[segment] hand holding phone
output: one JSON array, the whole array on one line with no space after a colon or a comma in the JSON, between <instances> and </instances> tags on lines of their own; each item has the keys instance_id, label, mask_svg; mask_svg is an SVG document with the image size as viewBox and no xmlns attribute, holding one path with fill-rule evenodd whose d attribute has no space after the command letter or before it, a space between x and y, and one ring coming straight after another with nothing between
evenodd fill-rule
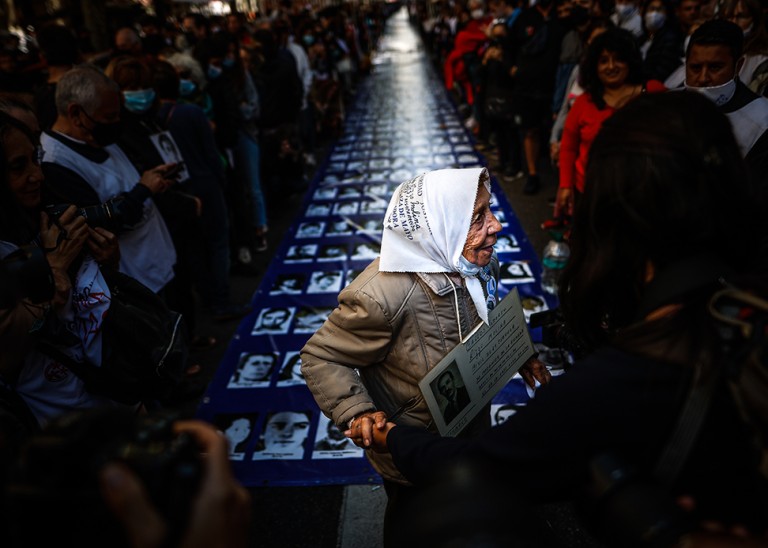
<instances>
[{"instance_id":1,"label":"hand holding phone","mask_svg":"<svg viewBox=\"0 0 768 548\"><path fill-rule=\"evenodd\" d=\"M181 172L184 168L184 162L178 162L163 172L163 177L167 179L176 179Z\"/></svg>"}]
</instances>

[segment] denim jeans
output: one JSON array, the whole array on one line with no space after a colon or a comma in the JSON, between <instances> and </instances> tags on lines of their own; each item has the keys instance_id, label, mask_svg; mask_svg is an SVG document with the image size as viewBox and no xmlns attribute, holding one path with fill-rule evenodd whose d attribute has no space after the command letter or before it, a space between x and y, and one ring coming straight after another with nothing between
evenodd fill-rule
<instances>
[{"instance_id":1,"label":"denim jeans","mask_svg":"<svg viewBox=\"0 0 768 548\"><path fill-rule=\"evenodd\" d=\"M260 170L260 148L258 142L243 131L239 131L237 145L235 163L237 174L242 180L246 189L250 189L253 211L253 219L255 228L266 227L267 223L266 205L262 188Z\"/></svg>"}]
</instances>

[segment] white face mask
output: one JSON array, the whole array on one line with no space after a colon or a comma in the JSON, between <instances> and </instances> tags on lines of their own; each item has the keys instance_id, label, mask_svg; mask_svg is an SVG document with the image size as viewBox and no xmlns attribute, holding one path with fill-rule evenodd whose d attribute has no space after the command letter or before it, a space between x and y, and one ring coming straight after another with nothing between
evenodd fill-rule
<instances>
[{"instance_id":1,"label":"white face mask","mask_svg":"<svg viewBox=\"0 0 768 548\"><path fill-rule=\"evenodd\" d=\"M478 20L483 18L484 14L484 10L480 9L476 9L471 11L471 15L472 19Z\"/></svg>"},{"instance_id":2,"label":"white face mask","mask_svg":"<svg viewBox=\"0 0 768 548\"><path fill-rule=\"evenodd\" d=\"M751 34L754 27L754 23L752 23L745 29L743 29L743 35L745 38L749 36Z\"/></svg>"},{"instance_id":3,"label":"white face mask","mask_svg":"<svg viewBox=\"0 0 768 548\"><path fill-rule=\"evenodd\" d=\"M718 106L724 105L730 101L735 93L736 89L736 82L734 78L728 82L719 86L699 87L693 87L685 83L685 87L687 90L694 91L701 93Z\"/></svg>"},{"instance_id":4,"label":"white face mask","mask_svg":"<svg viewBox=\"0 0 768 548\"><path fill-rule=\"evenodd\" d=\"M644 20L646 29L651 32L655 32L662 28L666 20L666 14L662 12L656 11L650 11L645 13Z\"/></svg>"},{"instance_id":5,"label":"white face mask","mask_svg":"<svg viewBox=\"0 0 768 548\"><path fill-rule=\"evenodd\" d=\"M616 13L622 18L626 18L633 14L637 9L634 4L626 3L615 3L615 9Z\"/></svg>"}]
</instances>

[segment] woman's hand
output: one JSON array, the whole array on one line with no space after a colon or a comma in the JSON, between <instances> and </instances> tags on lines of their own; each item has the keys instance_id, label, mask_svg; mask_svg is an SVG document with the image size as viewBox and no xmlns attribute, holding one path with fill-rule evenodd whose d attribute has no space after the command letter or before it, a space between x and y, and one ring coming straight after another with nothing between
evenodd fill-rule
<instances>
[{"instance_id":1,"label":"woman's hand","mask_svg":"<svg viewBox=\"0 0 768 548\"><path fill-rule=\"evenodd\" d=\"M385 428L387 424L387 417L385 413L380 410L375 412L370 412L360 415L353 420L348 430L344 431L344 435L351 439L358 447L369 448L373 440L374 432Z\"/></svg>"},{"instance_id":2,"label":"woman's hand","mask_svg":"<svg viewBox=\"0 0 768 548\"><path fill-rule=\"evenodd\" d=\"M111 232L101 227L93 229L89 227L89 233L87 243L90 251L94 258L99 264L103 264L117 268L120 258L120 251L117 236Z\"/></svg>"},{"instance_id":3,"label":"woman's hand","mask_svg":"<svg viewBox=\"0 0 768 548\"><path fill-rule=\"evenodd\" d=\"M84 218L77 214L77 208L72 204L54 221L45 213L41 213L40 230L43 249L47 251L46 257L52 269L65 272L79 254L88 236L88 227Z\"/></svg>"},{"instance_id":4,"label":"woman's hand","mask_svg":"<svg viewBox=\"0 0 768 548\"><path fill-rule=\"evenodd\" d=\"M387 437L391 429L397 426L396 424L388 421L383 429L374 429L373 434L373 440L371 446L373 450L379 453L388 453Z\"/></svg>"},{"instance_id":5,"label":"woman's hand","mask_svg":"<svg viewBox=\"0 0 768 548\"><path fill-rule=\"evenodd\" d=\"M573 190L570 188L559 188L557 192L554 207L553 218L558 219L564 216L570 217L573 216L574 202Z\"/></svg>"},{"instance_id":6,"label":"woman's hand","mask_svg":"<svg viewBox=\"0 0 768 548\"><path fill-rule=\"evenodd\" d=\"M248 525L250 518L250 495L233 477L229 463L226 438L209 425L199 421L182 421L174 425L176 433L189 432L201 447L201 452L205 460L205 471L201 481L200 490L193 504L187 528L182 537L180 548L243 548L247 545ZM123 464L109 463L101 472L101 491L106 502L123 526L130 544L134 548L152 548L164 546L168 526L151 503L145 487L134 473Z\"/></svg>"},{"instance_id":7,"label":"woman's hand","mask_svg":"<svg viewBox=\"0 0 768 548\"><path fill-rule=\"evenodd\" d=\"M553 166L556 167L559 165L560 142L551 142L550 145L550 159Z\"/></svg>"},{"instance_id":8,"label":"woman's hand","mask_svg":"<svg viewBox=\"0 0 768 548\"><path fill-rule=\"evenodd\" d=\"M521 368L519 372L528 386L533 389L537 388L536 382L537 380L540 386L548 383L551 379L551 375L545 364L535 357L533 357L526 362Z\"/></svg>"}]
</instances>

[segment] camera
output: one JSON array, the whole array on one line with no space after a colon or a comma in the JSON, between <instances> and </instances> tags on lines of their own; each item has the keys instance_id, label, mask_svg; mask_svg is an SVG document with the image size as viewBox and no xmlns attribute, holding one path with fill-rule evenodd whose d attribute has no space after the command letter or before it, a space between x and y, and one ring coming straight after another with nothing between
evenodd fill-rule
<instances>
[{"instance_id":1,"label":"camera","mask_svg":"<svg viewBox=\"0 0 768 548\"><path fill-rule=\"evenodd\" d=\"M76 214L85 218L88 225L92 228L101 227L115 233L119 233L124 223L123 205L126 198L122 195L113 198L103 203L90 206L82 207L77 208ZM71 204L53 204L45 206L45 210L51 219L58 219Z\"/></svg>"},{"instance_id":2,"label":"camera","mask_svg":"<svg viewBox=\"0 0 768 548\"><path fill-rule=\"evenodd\" d=\"M41 433L31 436L21 447L16 465L10 473L4 510L11 530L12 546L127 546L121 526L101 498L99 487L99 472L107 462L122 462L139 477L155 507L168 525L168 545L175 545L186 528L194 499L199 489L203 466L198 445L189 434L173 434L173 418L169 416L136 416L134 411L123 408L109 408L72 413L52 422Z\"/></svg>"},{"instance_id":3,"label":"camera","mask_svg":"<svg viewBox=\"0 0 768 548\"><path fill-rule=\"evenodd\" d=\"M45 302L53 297L55 289L53 274L42 250L35 246L25 246L13 252L0 261L0 308L13 308L19 300L26 298L35 303Z\"/></svg>"},{"instance_id":4,"label":"camera","mask_svg":"<svg viewBox=\"0 0 768 548\"><path fill-rule=\"evenodd\" d=\"M533 313L530 318L530 329L542 327L542 343L550 348L560 348L572 354L575 359L579 359L585 356L587 352L582 343L569 329L565 322L559 308Z\"/></svg>"},{"instance_id":5,"label":"camera","mask_svg":"<svg viewBox=\"0 0 768 548\"><path fill-rule=\"evenodd\" d=\"M695 529L696 525L675 502L671 494L661 485L648 478L641 477L635 468L615 453L603 453L593 458L590 464L591 481L584 497L576 507L589 531L607 545L625 548L664 548L676 545L683 535Z\"/></svg>"}]
</instances>

